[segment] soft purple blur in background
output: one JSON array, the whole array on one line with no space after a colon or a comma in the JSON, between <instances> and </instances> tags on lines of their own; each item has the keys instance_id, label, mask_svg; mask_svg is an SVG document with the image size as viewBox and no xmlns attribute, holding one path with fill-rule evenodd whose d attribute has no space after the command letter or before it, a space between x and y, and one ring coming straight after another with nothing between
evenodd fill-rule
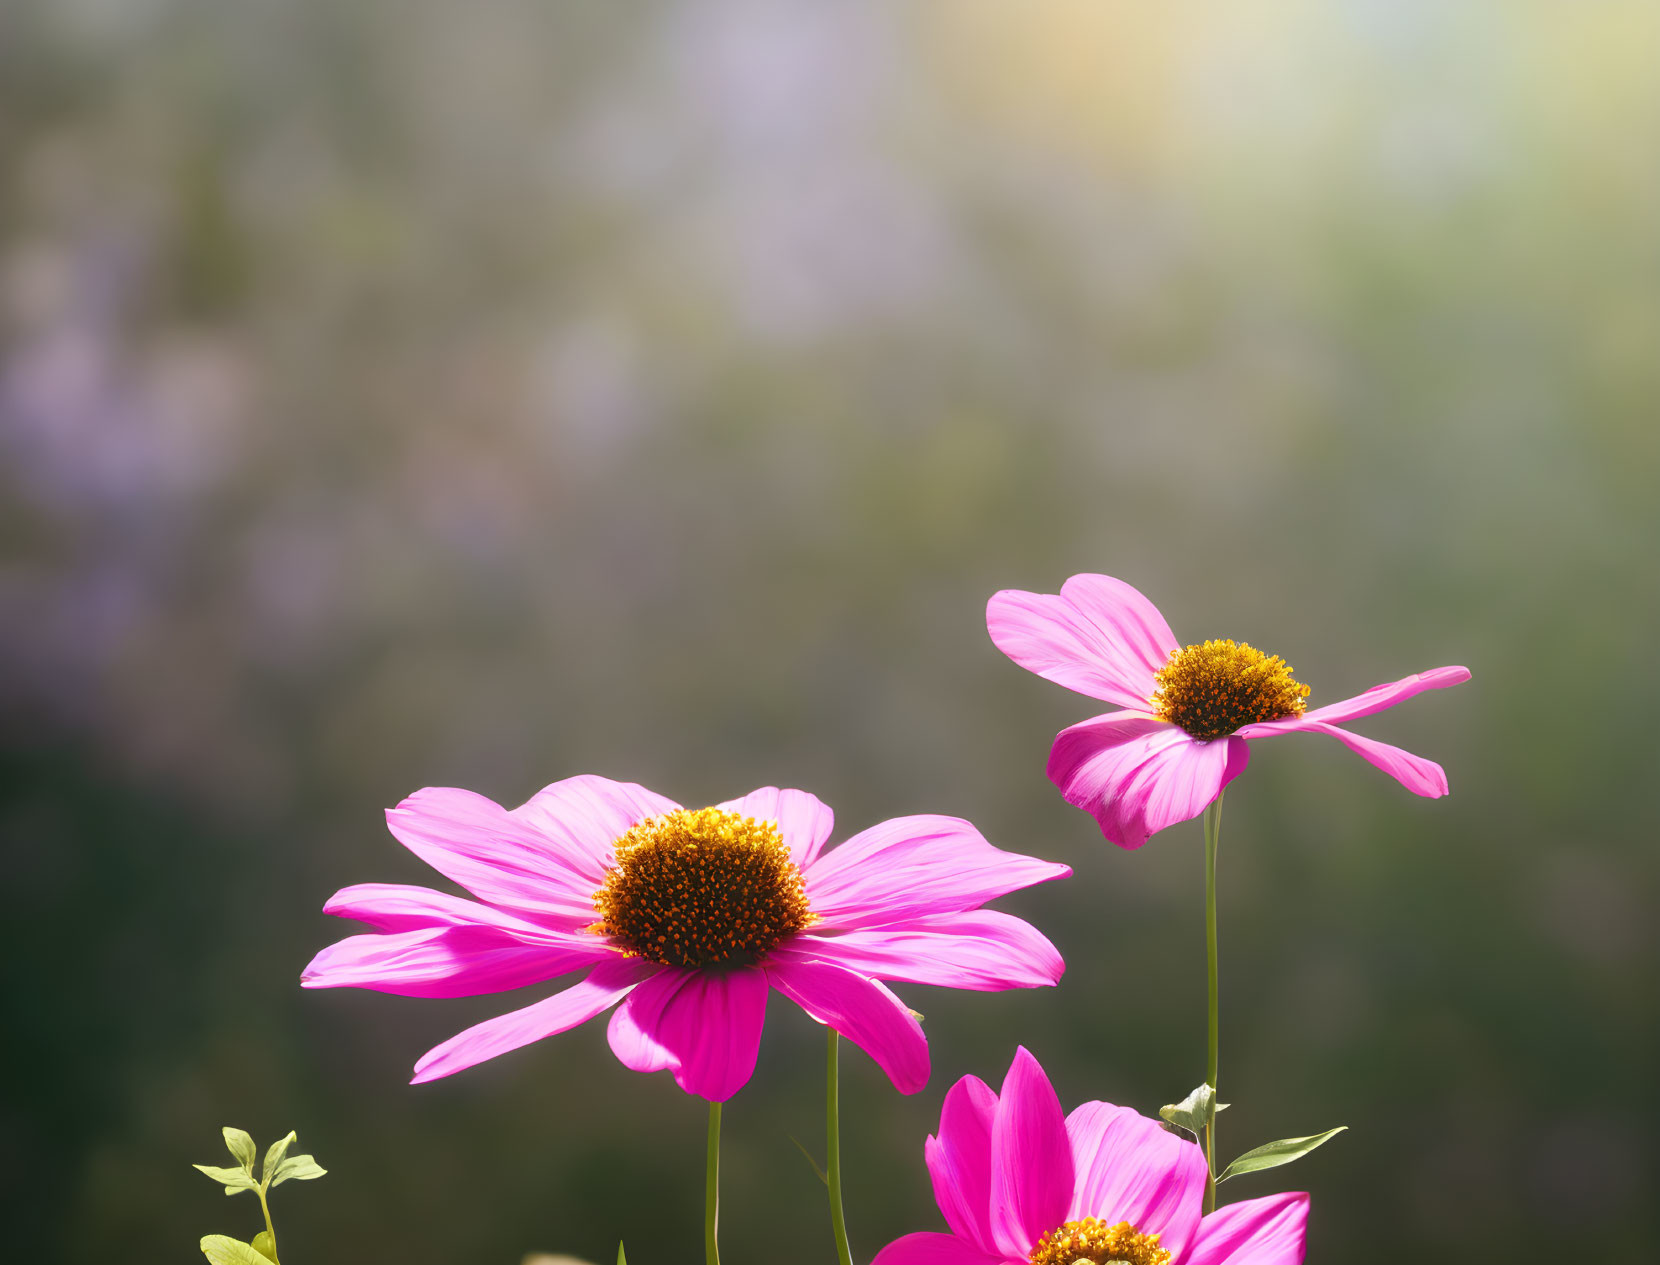
<instances>
[{"instance_id":1,"label":"soft purple blur in background","mask_svg":"<svg viewBox=\"0 0 1660 1265\"><path fill-rule=\"evenodd\" d=\"M15 0L0 7L0 617L8 1094L0 1119L8 1244L29 1261L190 1260L203 1232L253 1233L256 1213L194 1174L232 1122L268 1141L293 1126L331 1176L277 1192L278 1229L293 1261L512 1262L536 1248L607 1258L624 1235L636 1265L692 1258L701 1214L702 1105L616 1066L597 1026L419 1090L403 1083L425 1048L522 997L439 1003L297 989L300 966L342 928L316 911L343 883L433 879L383 832L380 810L422 784L463 785L515 804L555 777L600 771L702 804L769 783L809 787L838 809L840 838L882 817L927 810L971 816L996 843L1074 864L1076 879L1005 903L1051 932L1071 965L1059 992L983 996L901 990L929 1018L934 1081L902 1101L862 1054L844 1060L849 1215L861 1258L901 1231L937 1228L920 1149L956 1076L997 1076L1023 1041L1071 1102L1105 1096L1152 1111L1201 1079L1204 1015L1198 823L1119 853L1042 776L1052 733L1100 708L1013 668L984 636L985 597L1102 570L1143 587L1186 640L1232 635L1288 657L1321 704L1417 669L1463 661L1476 679L1357 726L1445 763L1454 794L1430 804L1317 738L1262 745L1230 800L1222 855L1225 1151L1347 1122L1353 1130L1301 1165L1223 1188L1239 1198L1297 1184L1314 1192L1313 1260L1655 1259L1658 818L1655 811L1660 496L1660 10L1645 0L1172 4L712 0L630 5L263 0ZM833 1259L820 1188L787 1136L823 1148L817 1031L776 1007L756 1082L727 1112L727 1259Z\"/></svg>"}]
</instances>

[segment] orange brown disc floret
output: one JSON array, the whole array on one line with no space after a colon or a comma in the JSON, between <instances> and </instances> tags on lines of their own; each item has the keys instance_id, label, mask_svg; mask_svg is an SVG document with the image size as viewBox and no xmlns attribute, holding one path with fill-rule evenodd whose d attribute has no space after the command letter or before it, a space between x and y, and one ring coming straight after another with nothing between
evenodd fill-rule
<instances>
[{"instance_id":1,"label":"orange brown disc floret","mask_svg":"<svg viewBox=\"0 0 1660 1265\"><path fill-rule=\"evenodd\" d=\"M712 807L699 810L679 810L639 822L615 843L615 862L593 899L600 918L590 929L613 939L630 954L673 967L700 967L751 962L814 920L806 898L803 878L776 825Z\"/></svg>"},{"instance_id":2,"label":"orange brown disc floret","mask_svg":"<svg viewBox=\"0 0 1660 1265\"><path fill-rule=\"evenodd\" d=\"M1291 666L1278 656L1269 656L1249 645L1228 640L1210 640L1172 652L1167 663L1156 675L1156 687L1150 701L1158 718L1174 723L1200 742L1223 737L1248 724L1277 720L1303 714L1310 687L1294 680Z\"/></svg>"},{"instance_id":3,"label":"orange brown disc floret","mask_svg":"<svg viewBox=\"0 0 1660 1265\"><path fill-rule=\"evenodd\" d=\"M1087 1262L1091 1265L1106 1265L1110 1262L1121 1262L1125 1265L1167 1265L1173 1254L1159 1246L1160 1234L1142 1234L1124 1220L1112 1225L1091 1216L1080 1220L1067 1222L1046 1234L1033 1248L1029 1258L1031 1265L1073 1265L1077 1262Z\"/></svg>"}]
</instances>

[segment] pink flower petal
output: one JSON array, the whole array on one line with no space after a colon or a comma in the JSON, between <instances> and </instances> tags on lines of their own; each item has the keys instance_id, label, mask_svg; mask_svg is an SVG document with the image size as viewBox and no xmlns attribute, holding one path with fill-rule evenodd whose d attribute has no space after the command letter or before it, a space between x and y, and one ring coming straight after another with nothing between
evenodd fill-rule
<instances>
[{"instance_id":1,"label":"pink flower petal","mask_svg":"<svg viewBox=\"0 0 1660 1265\"><path fill-rule=\"evenodd\" d=\"M1460 666L1448 666L1409 676L1397 681L1376 686L1360 695L1307 712L1303 719L1335 723L1344 722L1380 712L1426 690L1447 688L1469 680L1471 675L1467 668Z\"/></svg>"},{"instance_id":2,"label":"pink flower petal","mask_svg":"<svg viewBox=\"0 0 1660 1265\"><path fill-rule=\"evenodd\" d=\"M423 788L386 813L387 824L393 835L416 855L484 901L562 929L575 930L594 921L592 895L598 884L584 873L585 857L563 849L531 822L510 813L483 796L458 788Z\"/></svg>"},{"instance_id":3,"label":"pink flower petal","mask_svg":"<svg viewBox=\"0 0 1660 1265\"><path fill-rule=\"evenodd\" d=\"M1055 947L1031 925L1011 915L988 909L920 918L895 926L832 934L803 933L793 943L803 951L875 978L984 991L1055 985L1064 971L1064 962Z\"/></svg>"},{"instance_id":4,"label":"pink flower petal","mask_svg":"<svg viewBox=\"0 0 1660 1265\"><path fill-rule=\"evenodd\" d=\"M925 1156L939 1209L955 1235L987 1253L997 1253L990 1222L991 1188L991 1138L998 1100L996 1094L983 1082L972 1075L963 1077L947 1092L942 1109L938 1138L930 1136L925 1145Z\"/></svg>"},{"instance_id":5,"label":"pink flower petal","mask_svg":"<svg viewBox=\"0 0 1660 1265\"><path fill-rule=\"evenodd\" d=\"M659 1042L656 1035L664 1006L683 982L683 973L675 968L667 968L629 994L612 1014L607 1031L608 1041L614 1054L625 1067L641 1073L652 1073L674 1067L676 1057Z\"/></svg>"},{"instance_id":6,"label":"pink flower petal","mask_svg":"<svg viewBox=\"0 0 1660 1265\"><path fill-rule=\"evenodd\" d=\"M482 903L413 885L365 883L344 888L334 894L322 909L327 914L363 922L381 931L394 932L446 927L494 927L525 943L566 943L572 933L562 932Z\"/></svg>"},{"instance_id":7,"label":"pink flower petal","mask_svg":"<svg viewBox=\"0 0 1660 1265\"><path fill-rule=\"evenodd\" d=\"M1177 726L1142 715L1122 712L1100 716L1063 730L1054 741L1047 771L1067 802L1092 813L1106 838L1124 848L1140 848L1157 831L1199 815L1246 766L1249 748L1237 736L1200 743Z\"/></svg>"},{"instance_id":8,"label":"pink flower petal","mask_svg":"<svg viewBox=\"0 0 1660 1265\"><path fill-rule=\"evenodd\" d=\"M1235 738L1257 739L1295 732L1320 733L1335 738L1371 764L1387 773L1415 794L1430 798L1445 796L1449 789L1445 772L1439 764L1394 746L1358 735L1332 724L1312 720L1305 716L1243 727L1236 733Z\"/></svg>"},{"instance_id":9,"label":"pink flower petal","mask_svg":"<svg viewBox=\"0 0 1660 1265\"><path fill-rule=\"evenodd\" d=\"M1131 585L1115 578L1093 573L1082 573L1070 577L1061 587L1061 595L1112 637L1139 664L1158 670L1164 667L1170 655L1181 647L1169 625L1153 603Z\"/></svg>"},{"instance_id":10,"label":"pink flower petal","mask_svg":"<svg viewBox=\"0 0 1660 1265\"><path fill-rule=\"evenodd\" d=\"M494 928L473 926L424 929L349 937L320 951L305 968L301 982L304 988L358 987L395 995L438 998L470 996L513 989L544 981L616 955L614 950L594 937L570 937L563 947L547 943L529 945Z\"/></svg>"},{"instance_id":11,"label":"pink flower petal","mask_svg":"<svg viewBox=\"0 0 1660 1265\"><path fill-rule=\"evenodd\" d=\"M1230 1204L1203 1218L1192 1251L1182 1265L1301 1265L1305 1257L1305 1240L1309 1195L1300 1191Z\"/></svg>"},{"instance_id":12,"label":"pink flower petal","mask_svg":"<svg viewBox=\"0 0 1660 1265\"><path fill-rule=\"evenodd\" d=\"M813 1019L834 1029L870 1055L901 1093L914 1093L925 1087L929 1073L929 1052L920 1024L900 1000L882 984L846 969L798 953L782 944L768 954L765 969L772 986L804 1009Z\"/></svg>"},{"instance_id":13,"label":"pink flower petal","mask_svg":"<svg viewBox=\"0 0 1660 1265\"><path fill-rule=\"evenodd\" d=\"M541 1039L572 1028L604 1011L661 967L635 958L617 958L598 963L583 980L559 993L527 1007L479 1023L431 1050L417 1062L412 1083L422 1083L444 1077Z\"/></svg>"},{"instance_id":14,"label":"pink flower petal","mask_svg":"<svg viewBox=\"0 0 1660 1265\"><path fill-rule=\"evenodd\" d=\"M1063 1223L1073 1193L1075 1170L1064 1117L1054 1089L1036 1059L1023 1046L1018 1049L1002 1087L992 1129L992 1191L990 1224L994 1240L1005 1255L1024 1259L1041 1236Z\"/></svg>"},{"instance_id":15,"label":"pink flower petal","mask_svg":"<svg viewBox=\"0 0 1660 1265\"><path fill-rule=\"evenodd\" d=\"M1102 1102L1088 1102L1075 1109L1065 1122L1077 1170L1076 1189L1065 1219L1074 1220L1091 1215L1109 1223L1128 1221L1141 1232L1161 1235L1160 1245L1179 1261L1200 1225L1207 1168L1199 1146L1163 1129L1158 1123L1132 1110Z\"/></svg>"},{"instance_id":16,"label":"pink flower petal","mask_svg":"<svg viewBox=\"0 0 1660 1265\"><path fill-rule=\"evenodd\" d=\"M920 1232L906 1235L888 1244L877 1253L872 1265L1000 1265L1001 1257L986 1254L969 1243L950 1234Z\"/></svg>"},{"instance_id":17,"label":"pink flower petal","mask_svg":"<svg viewBox=\"0 0 1660 1265\"><path fill-rule=\"evenodd\" d=\"M624 783L593 775L579 775L550 784L512 812L513 817L535 828L566 861L569 866L589 881L589 895L603 881L605 870L613 861L613 842L641 820L675 811L680 805L637 784Z\"/></svg>"},{"instance_id":18,"label":"pink flower petal","mask_svg":"<svg viewBox=\"0 0 1660 1265\"><path fill-rule=\"evenodd\" d=\"M765 787L739 799L725 802L716 807L760 820L776 823L796 865L804 868L816 859L833 830L834 816L830 808L811 794L800 790Z\"/></svg>"},{"instance_id":19,"label":"pink flower petal","mask_svg":"<svg viewBox=\"0 0 1660 1265\"><path fill-rule=\"evenodd\" d=\"M633 1070L651 1071L668 1068L681 1090L713 1102L726 1102L748 1082L755 1068L766 1010L768 983L765 972L755 966L733 970L665 968L630 995L628 1018L614 1022L608 1032L616 1056Z\"/></svg>"},{"instance_id":20,"label":"pink flower petal","mask_svg":"<svg viewBox=\"0 0 1660 1265\"><path fill-rule=\"evenodd\" d=\"M935 914L963 912L1014 890L1071 874L1070 868L996 849L968 821L944 816L922 815L891 819L858 834L820 857L804 874L808 899L822 930L862 928L904 921Z\"/></svg>"},{"instance_id":21,"label":"pink flower petal","mask_svg":"<svg viewBox=\"0 0 1660 1265\"><path fill-rule=\"evenodd\" d=\"M1131 586L1108 576L1083 574L1068 579L1059 596L1008 590L995 594L987 604L987 626L992 640L1008 657L1025 668L1079 693L1129 707L1146 706L1153 692L1155 675L1180 645L1156 608Z\"/></svg>"}]
</instances>

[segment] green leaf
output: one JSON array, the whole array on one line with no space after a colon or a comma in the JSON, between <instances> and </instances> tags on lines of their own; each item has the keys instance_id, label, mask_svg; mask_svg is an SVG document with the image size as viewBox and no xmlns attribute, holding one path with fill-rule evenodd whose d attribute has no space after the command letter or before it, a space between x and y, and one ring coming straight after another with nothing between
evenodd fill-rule
<instances>
[{"instance_id":1,"label":"green leaf","mask_svg":"<svg viewBox=\"0 0 1660 1265\"><path fill-rule=\"evenodd\" d=\"M239 1168L222 1168L204 1165L192 1165L212 1179L226 1186L226 1194L233 1194L245 1189L257 1189L258 1184L250 1174Z\"/></svg>"},{"instance_id":2,"label":"green leaf","mask_svg":"<svg viewBox=\"0 0 1660 1265\"><path fill-rule=\"evenodd\" d=\"M1216 1114L1225 1109L1229 1105L1216 1103L1214 1089L1208 1084L1202 1084L1196 1088L1179 1104L1167 1105L1160 1109L1160 1115L1164 1120L1197 1136L1214 1118Z\"/></svg>"},{"instance_id":3,"label":"green leaf","mask_svg":"<svg viewBox=\"0 0 1660 1265\"><path fill-rule=\"evenodd\" d=\"M213 1265L271 1265L270 1260L259 1252L251 1245L223 1235L210 1235L202 1238L199 1245L207 1259Z\"/></svg>"},{"instance_id":4,"label":"green leaf","mask_svg":"<svg viewBox=\"0 0 1660 1265\"><path fill-rule=\"evenodd\" d=\"M1221 1182L1235 1176L1280 1166L1299 1159L1345 1130L1348 1126L1339 1126L1317 1135L1273 1141L1248 1151L1229 1164L1217 1181Z\"/></svg>"},{"instance_id":5,"label":"green leaf","mask_svg":"<svg viewBox=\"0 0 1660 1265\"><path fill-rule=\"evenodd\" d=\"M290 1144L296 1140L296 1132L290 1131L285 1137L272 1144L266 1153L262 1170L262 1177L266 1183L270 1184L275 1173L282 1163Z\"/></svg>"},{"instance_id":6,"label":"green leaf","mask_svg":"<svg viewBox=\"0 0 1660 1265\"><path fill-rule=\"evenodd\" d=\"M813 1169L821 1182L828 1188L829 1180L827 1175L804 1145L793 1135L788 1135L792 1141Z\"/></svg>"},{"instance_id":7,"label":"green leaf","mask_svg":"<svg viewBox=\"0 0 1660 1265\"><path fill-rule=\"evenodd\" d=\"M319 1166L311 1155L287 1156L279 1164L270 1183L273 1188L288 1180L312 1180L325 1175L327 1171Z\"/></svg>"},{"instance_id":8,"label":"green leaf","mask_svg":"<svg viewBox=\"0 0 1660 1265\"><path fill-rule=\"evenodd\" d=\"M246 1131L225 1125L222 1130L225 1142L230 1153L245 1171L252 1175L257 1152L254 1141Z\"/></svg>"},{"instance_id":9,"label":"green leaf","mask_svg":"<svg viewBox=\"0 0 1660 1265\"><path fill-rule=\"evenodd\" d=\"M617 1265L626 1265L626 1257L623 1243L620 1239L617 1258Z\"/></svg>"},{"instance_id":10,"label":"green leaf","mask_svg":"<svg viewBox=\"0 0 1660 1265\"><path fill-rule=\"evenodd\" d=\"M275 1265L278 1259L275 1250L274 1241L271 1234L267 1231L261 1231L252 1241L251 1246Z\"/></svg>"}]
</instances>

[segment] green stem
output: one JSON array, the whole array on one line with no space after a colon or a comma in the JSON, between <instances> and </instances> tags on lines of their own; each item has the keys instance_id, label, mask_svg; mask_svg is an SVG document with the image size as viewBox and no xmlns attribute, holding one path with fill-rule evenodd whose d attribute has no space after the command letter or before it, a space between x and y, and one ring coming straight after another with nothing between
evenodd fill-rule
<instances>
[{"instance_id":1,"label":"green stem","mask_svg":"<svg viewBox=\"0 0 1660 1265\"><path fill-rule=\"evenodd\" d=\"M828 1034L827 1079L827 1181L835 1242L840 1265L852 1265L843 1205L839 1136L839 1101L838 1034L832 1028Z\"/></svg>"},{"instance_id":2,"label":"green stem","mask_svg":"<svg viewBox=\"0 0 1660 1265\"><path fill-rule=\"evenodd\" d=\"M717 1240L718 1220L719 1155L720 1149L721 1107L720 1102L710 1102L706 1174L706 1201L705 1234L706 1265L720 1265Z\"/></svg>"},{"instance_id":3,"label":"green stem","mask_svg":"<svg viewBox=\"0 0 1660 1265\"><path fill-rule=\"evenodd\" d=\"M1206 1082L1214 1092L1218 1085L1219 1051L1219 995L1216 869L1223 796L1221 792L1205 811L1204 820L1205 844L1205 897L1208 991L1208 1037ZM1216 1138L1215 1105L1205 1128L1205 1148L1208 1170L1205 1197L1205 1212L1215 1210Z\"/></svg>"},{"instance_id":4,"label":"green stem","mask_svg":"<svg viewBox=\"0 0 1660 1265\"><path fill-rule=\"evenodd\" d=\"M265 1221L267 1235L269 1236L273 1265L277 1265L277 1259L276 1242L272 1220L267 1201L266 1187L261 1184L257 1189Z\"/></svg>"}]
</instances>

